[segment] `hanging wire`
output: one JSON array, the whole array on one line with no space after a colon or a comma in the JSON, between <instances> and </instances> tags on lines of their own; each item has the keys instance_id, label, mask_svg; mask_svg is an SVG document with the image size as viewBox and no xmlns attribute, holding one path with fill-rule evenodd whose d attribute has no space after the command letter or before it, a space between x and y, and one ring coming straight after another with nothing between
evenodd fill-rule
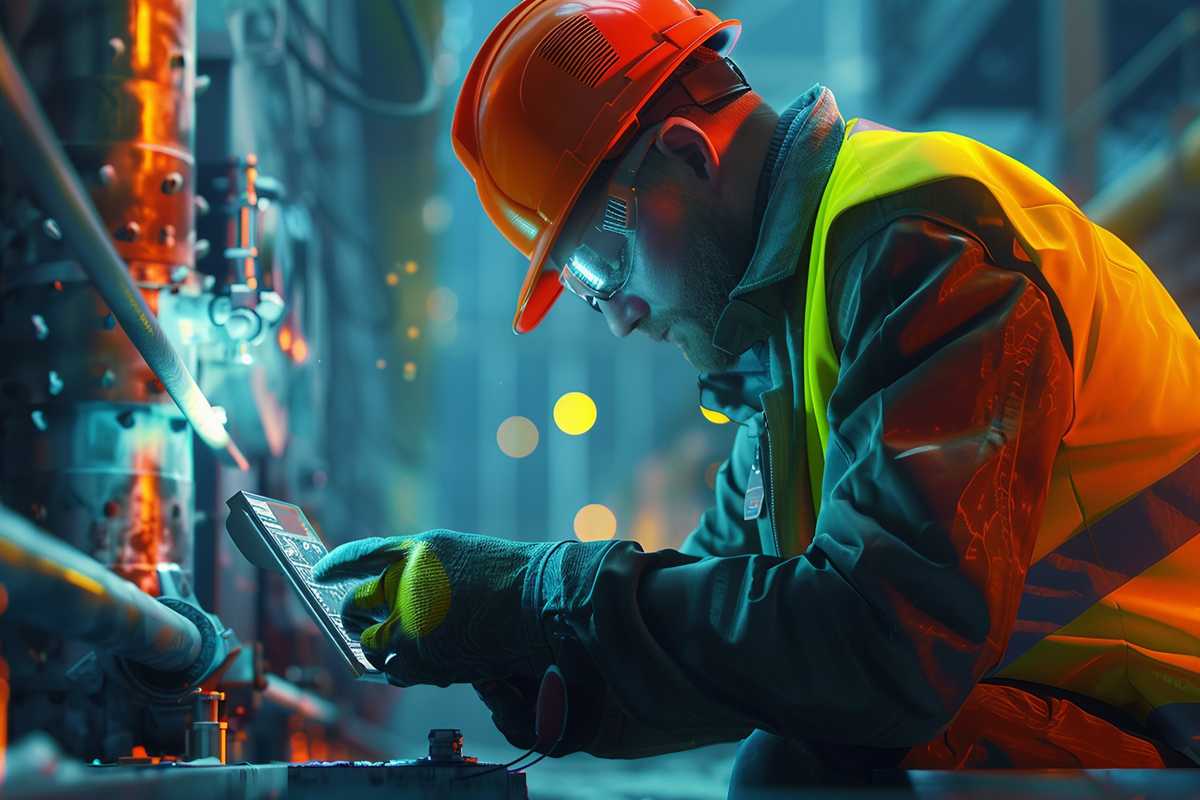
<instances>
[{"instance_id":1,"label":"hanging wire","mask_svg":"<svg viewBox=\"0 0 1200 800\"><path fill-rule=\"evenodd\" d=\"M471 780L503 770L507 770L535 753L535 749L530 749L518 757L505 764L501 764L478 772L456 778L455 780ZM529 766L538 762L546 756L543 755L533 761ZM523 767L513 771L517 771L528 767Z\"/></svg>"},{"instance_id":2,"label":"hanging wire","mask_svg":"<svg viewBox=\"0 0 1200 800\"><path fill-rule=\"evenodd\" d=\"M327 36L307 14L299 0L289 0L289 6L307 30L307 34L316 39L336 71L331 73L324 65L313 64L301 43L289 36L286 44L288 52L306 77L319 85L332 97L363 112L386 117L412 117L427 114L436 107L439 97L428 52L421 39L410 11L401 0L393 0L392 5L399 19L408 45L414 55L423 88L421 96L412 102L380 98L369 94L362 88L362 79L338 57Z\"/></svg>"}]
</instances>

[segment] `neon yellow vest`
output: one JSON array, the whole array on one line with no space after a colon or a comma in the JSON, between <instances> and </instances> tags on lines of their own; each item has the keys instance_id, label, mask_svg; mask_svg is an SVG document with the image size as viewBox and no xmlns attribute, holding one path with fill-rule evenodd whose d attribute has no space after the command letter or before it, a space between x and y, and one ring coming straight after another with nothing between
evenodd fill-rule
<instances>
[{"instance_id":1,"label":"neon yellow vest","mask_svg":"<svg viewBox=\"0 0 1200 800\"><path fill-rule=\"evenodd\" d=\"M1160 499L1164 492L1185 493L1196 504L1200 498L1200 422L1200 341L1179 309L1146 265L1114 235L1089 221L1063 193L1027 167L975 141L949 133L911 133L873 129L855 131L856 120L849 127L816 216L807 285L804 330L804 374L807 448L814 509L819 512L825 449L829 435L826 409L838 375L838 357L831 339L825 293L825 257L828 232L840 213L861 203L947 177L966 177L983 185L998 202L1021 243L1060 301L1072 332L1075 415L1059 446L1027 582L1063 568L1092 569L1071 556L1071 547L1114 552L1101 571L1124 559L1134 567L1124 576L1100 576L1095 585L1118 587L1089 599L1060 626L1031 631L1020 613L1010 646L1024 635L1029 647L1002 663L998 676L1058 687L1099 699L1155 726L1156 715L1184 716L1200 735L1200 540L1186 515L1174 514ZM1183 748L1176 735L1163 737Z\"/></svg>"}]
</instances>

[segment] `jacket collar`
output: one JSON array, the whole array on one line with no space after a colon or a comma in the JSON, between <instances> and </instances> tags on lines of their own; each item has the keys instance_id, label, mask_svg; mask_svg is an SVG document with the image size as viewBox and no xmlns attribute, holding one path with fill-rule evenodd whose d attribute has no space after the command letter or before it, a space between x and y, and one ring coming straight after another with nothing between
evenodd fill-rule
<instances>
[{"instance_id":1,"label":"jacket collar","mask_svg":"<svg viewBox=\"0 0 1200 800\"><path fill-rule=\"evenodd\" d=\"M760 291L794 275L804 250L808 244L817 209L844 136L845 125L831 90L818 84L809 89L781 115L759 178L755 216L759 218L756 247L745 274L733 291L714 332L714 346L735 355L741 355L753 344L766 338L774 327L780 303L776 293Z\"/></svg>"}]
</instances>

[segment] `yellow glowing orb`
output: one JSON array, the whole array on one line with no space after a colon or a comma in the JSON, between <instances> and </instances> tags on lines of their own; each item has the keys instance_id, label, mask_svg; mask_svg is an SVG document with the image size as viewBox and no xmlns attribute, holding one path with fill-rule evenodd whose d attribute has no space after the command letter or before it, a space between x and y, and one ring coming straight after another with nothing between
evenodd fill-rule
<instances>
[{"instance_id":1,"label":"yellow glowing orb","mask_svg":"<svg viewBox=\"0 0 1200 800\"><path fill-rule=\"evenodd\" d=\"M398 285L399 281L399 274L393 271L388 273L386 277L386 283L390 286L394 286Z\"/></svg>"},{"instance_id":2,"label":"yellow glowing orb","mask_svg":"<svg viewBox=\"0 0 1200 800\"><path fill-rule=\"evenodd\" d=\"M416 378L417 370L417 366L415 362L409 361L404 364L403 369L403 376L406 381L411 381Z\"/></svg>"},{"instance_id":3,"label":"yellow glowing orb","mask_svg":"<svg viewBox=\"0 0 1200 800\"><path fill-rule=\"evenodd\" d=\"M597 411L595 403L590 396L581 392L570 392L561 396L555 404L553 411L553 417L556 424L562 431L570 435L581 435L591 429L597 420Z\"/></svg>"},{"instance_id":4,"label":"yellow glowing orb","mask_svg":"<svg viewBox=\"0 0 1200 800\"><path fill-rule=\"evenodd\" d=\"M516 459L523 458L529 455L536 449L539 439L539 434L536 426L530 419L520 416L513 416L504 420L498 428L496 436L498 447L507 455Z\"/></svg>"},{"instance_id":5,"label":"yellow glowing orb","mask_svg":"<svg viewBox=\"0 0 1200 800\"><path fill-rule=\"evenodd\" d=\"M725 424L731 422L730 418L721 412L710 410L700 405L700 410L705 419L714 424Z\"/></svg>"},{"instance_id":6,"label":"yellow glowing orb","mask_svg":"<svg viewBox=\"0 0 1200 800\"><path fill-rule=\"evenodd\" d=\"M576 514L573 525L575 534L581 541L597 541L611 539L616 535L617 521L613 512L603 504L590 504L581 508Z\"/></svg>"}]
</instances>

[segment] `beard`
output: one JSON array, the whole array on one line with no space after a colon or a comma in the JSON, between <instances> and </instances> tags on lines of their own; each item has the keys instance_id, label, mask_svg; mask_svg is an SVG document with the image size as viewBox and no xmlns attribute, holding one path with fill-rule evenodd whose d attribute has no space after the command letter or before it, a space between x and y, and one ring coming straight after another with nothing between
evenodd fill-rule
<instances>
[{"instance_id":1,"label":"beard","mask_svg":"<svg viewBox=\"0 0 1200 800\"><path fill-rule=\"evenodd\" d=\"M743 277L753 248L731 236L726 226L706 214L689 232L689 291L685 308L677 314L676 338L686 360L700 372L722 372L732 368L740 357L717 348L713 343L716 327L729 301L729 295Z\"/></svg>"}]
</instances>

